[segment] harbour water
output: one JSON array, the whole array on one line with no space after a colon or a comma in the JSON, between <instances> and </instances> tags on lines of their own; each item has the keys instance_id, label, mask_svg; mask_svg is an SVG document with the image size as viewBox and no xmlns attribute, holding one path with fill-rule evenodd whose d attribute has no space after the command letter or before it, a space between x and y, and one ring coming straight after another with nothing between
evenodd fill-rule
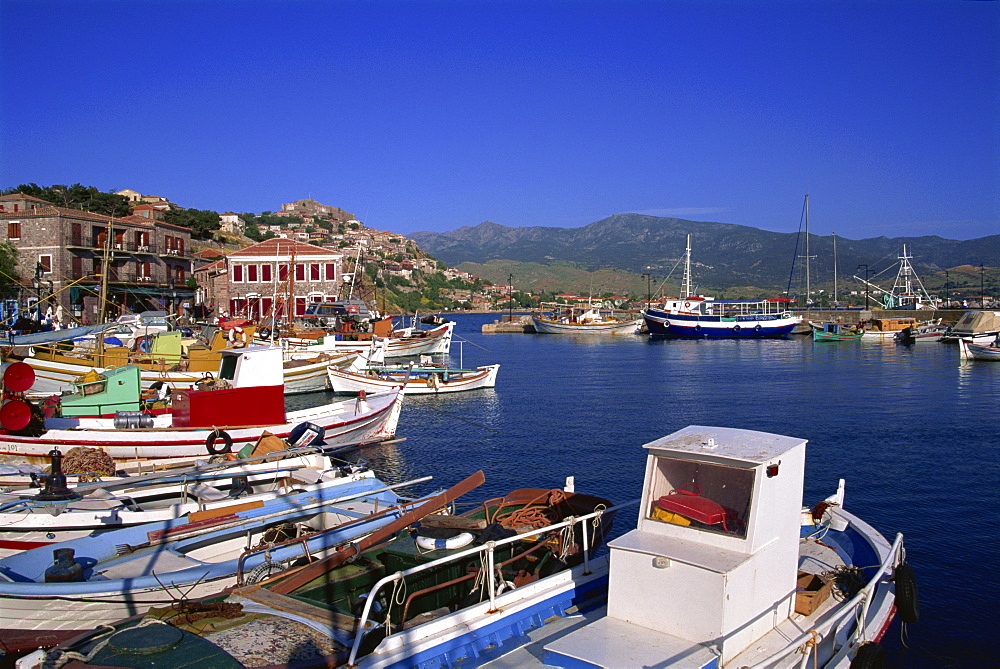
<instances>
[{"instance_id":1,"label":"harbour water","mask_svg":"<svg viewBox=\"0 0 1000 669\"><path fill-rule=\"evenodd\" d=\"M497 318L491 314L460 315L449 363L470 366L501 363L496 389L442 396L406 398L398 435L406 441L358 450L349 457L364 459L389 481L433 474L435 486L447 486L482 468L488 481L470 497L498 496L515 487L562 487L566 476L574 476L577 490L621 502L639 497L646 454L641 445L689 424L740 427L808 438L805 503L810 505L835 491L840 477L846 479L846 506L891 538L898 532L904 533L908 559L919 579L921 621L905 631L897 620L883 641L891 667L964 667L994 661L992 605L998 601L997 579L989 572L1000 553L993 531L999 524L1000 364L959 361L957 346L935 343L907 347L889 342L813 343L808 337L753 341L650 340L641 336L595 337L481 333L481 325ZM615 535L635 526L635 515L624 514L616 523ZM289 399L290 408L323 401L322 394Z\"/></svg>"}]
</instances>

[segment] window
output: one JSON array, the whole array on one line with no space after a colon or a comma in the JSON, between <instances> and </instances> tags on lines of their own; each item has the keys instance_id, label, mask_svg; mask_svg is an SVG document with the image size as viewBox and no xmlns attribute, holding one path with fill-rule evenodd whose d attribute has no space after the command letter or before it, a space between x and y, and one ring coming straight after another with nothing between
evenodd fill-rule
<instances>
[{"instance_id":1,"label":"window","mask_svg":"<svg viewBox=\"0 0 1000 669\"><path fill-rule=\"evenodd\" d=\"M52 272L52 255L39 255L38 264L41 269L42 273L48 274Z\"/></svg>"},{"instance_id":2,"label":"window","mask_svg":"<svg viewBox=\"0 0 1000 669\"><path fill-rule=\"evenodd\" d=\"M682 526L696 530L713 532L746 538L746 524L749 518L754 479L754 470L723 465L658 456L654 462L652 508L647 510L650 519Z\"/></svg>"},{"instance_id":3,"label":"window","mask_svg":"<svg viewBox=\"0 0 1000 669\"><path fill-rule=\"evenodd\" d=\"M301 281L305 280L305 265L301 264L296 264L295 269L295 278L297 281Z\"/></svg>"},{"instance_id":4,"label":"window","mask_svg":"<svg viewBox=\"0 0 1000 669\"><path fill-rule=\"evenodd\" d=\"M310 264L310 281L320 281L320 264Z\"/></svg>"},{"instance_id":5,"label":"window","mask_svg":"<svg viewBox=\"0 0 1000 669\"><path fill-rule=\"evenodd\" d=\"M261 266L261 278L262 282L270 282L272 278L272 266L269 264L265 264Z\"/></svg>"},{"instance_id":6,"label":"window","mask_svg":"<svg viewBox=\"0 0 1000 669\"><path fill-rule=\"evenodd\" d=\"M336 280L336 263L326 263L325 266L325 280L332 281Z\"/></svg>"},{"instance_id":7,"label":"window","mask_svg":"<svg viewBox=\"0 0 1000 669\"><path fill-rule=\"evenodd\" d=\"M175 284L180 285L185 283L185 270L183 266L178 266L174 268L174 272Z\"/></svg>"},{"instance_id":8,"label":"window","mask_svg":"<svg viewBox=\"0 0 1000 669\"><path fill-rule=\"evenodd\" d=\"M294 297L295 303L295 316L304 316L306 309L306 298L302 297Z\"/></svg>"},{"instance_id":9,"label":"window","mask_svg":"<svg viewBox=\"0 0 1000 669\"><path fill-rule=\"evenodd\" d=\"M247 265L247 282L258 282L258 265Z\"/></svg>"},{"instance_id":10,"label":"window","mask_svg":"<svg viewBox=\"0 0 1000 669\"><path fill-rule=\"evenodd\" d=\"M278 275L279 281L286 281L288 277L288 266L283 264L279 266Z\"/></svg>"},{"instance_id":11,"label":"window","mask_svg":"<svg viewBox=\"0 0 1000 669\"><path fill-rule=\"evenodd\" d=\"M8 221L8 239L20 239L21 235L21 225L20 221Z\"/></svg>"},{"instance_id":12,"label":"window","mask_svg":"<svg viewBox=\"0 0 1000 669\"><path fill-rule=\"evenodd\" d=\"M232 268L232 278L233 282L243 282L243 266L239 264L234 264Z\"/></svg>"},{"instance_id":13,"label":"window","mask_svg":"<svg viewBox=\"0 0 1000 669\"><path fill-rule=\"evenodd\" d=\"M83 278L84 274L83 265L83 258L78 256L73 256L71 259L71 279L78 279Z\"/></svg>"}]
</instances>

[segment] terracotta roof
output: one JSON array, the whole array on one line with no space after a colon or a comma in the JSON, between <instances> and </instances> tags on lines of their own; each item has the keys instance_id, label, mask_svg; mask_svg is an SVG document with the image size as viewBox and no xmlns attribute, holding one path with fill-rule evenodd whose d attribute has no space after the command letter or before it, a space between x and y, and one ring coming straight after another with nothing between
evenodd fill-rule
<instances>
[{"instance_id":1,"label":"terracotta roof","mask_svg":"<svg viewBox=\"0 0 1000 669\"><path fill-rule=\"evenodd\" d=\"M25 200L43 203L47 205L53 204L45 200L18 192L6 195L0 196L0 201L13 200Z\"/></svg>"},{"instance_id":2,"label":"terracotta roof","mask_svg":"<svg viewBox=\"0 0 1000 669\"><path fill-rule=\"evenodd\" d=\"M233 253L229 257L234 259L239 258L273 256L290 256L294 250L295 255L299 257L314 255L328 256L332 254L330 250L292 239L274 238L253 245Z\"/></svg>"},{"instance_id":3,"label":"terracotta roof","mask_svg":"<svg viewBox=\"0 0 1000 669\"><path fill-rule=\"evenodd\" d=\"M223 258L202 267L194 269L194 272L202 272L209 271L222 270L226 269L226 260L223 256Z\"/></svg>"}]
</instances>

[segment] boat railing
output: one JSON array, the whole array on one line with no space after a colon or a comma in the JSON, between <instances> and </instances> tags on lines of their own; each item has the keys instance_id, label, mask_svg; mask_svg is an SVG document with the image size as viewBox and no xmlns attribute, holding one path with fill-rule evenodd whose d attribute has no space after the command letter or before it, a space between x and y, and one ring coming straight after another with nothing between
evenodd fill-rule
<instances>
[{"instance_id":1,"label":"boat railing","mask_svg":"<svg viewBox=\"0 0 1000 669\"><path fill-rule=\"evenodd\" d=\"M813 627L788 643L785 647L762 662L752 666L747 669L762 669L766 667L773 667L776 663L794 653L801 652L806 643L816 640L816 644L849 617L857 616L856 628L851 640L864 633L869 608L876 590L880 584L880 580L885 573L898 562L902 550L903 534L898 533L885 559L878 570L863 588L846 604L841 606L838 613L826 619L819 625ZM804 668L808 666L811 653L805 652L799 665Z\"/></svg>"},{"instance_id":2,"label":"boat railing","mask_svg":"<svg viewBox=\"0 0 1000 669\"><path fill-rule=\"evenodd\" d=\"M497 578L494 560L496 548L565 528L581 525L583 545L582 549L584 572L590 573L589 563L592 557L591 553L590 536L587 531L589 524L597 528L603 515L631 506L640 504L640 500L634 500L584 515L566 518L561 522L506 538L488 542L442 558L385 576L374 585L367 595L347 665L354 666L371 610L380 590L388 584L400 581L408 576L444 565L474 555L486 553L486 582L489 593L490 611L496 610L496 598L498 594ZM387 638L391 633L391 626L387 620Z\"/></svg>"}]
</instances>

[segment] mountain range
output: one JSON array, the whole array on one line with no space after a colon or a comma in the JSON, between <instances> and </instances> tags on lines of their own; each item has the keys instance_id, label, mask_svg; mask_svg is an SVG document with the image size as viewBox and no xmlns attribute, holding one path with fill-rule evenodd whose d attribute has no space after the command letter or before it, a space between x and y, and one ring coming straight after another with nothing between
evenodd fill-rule
<instances>
[{"instance_id":1,"label":"mountain range","mask_svg":"<svg viewBox=\"0 0 1000 669\"><path fill-rule=\"evenodd\" d=\"M422 231L408 235L419 247L450 266L494 264L498 261L565 266L587 271L610 270L626 273L680 276L679 261L683 259L687 235L691 234L693 274L696 284L717 289L749 285L768 290L784 290L792 279L799 282L805 263L805 234L779 233L736 224L694 221L630 213L615 215L579 228L535 227L512 228L487 221L476 226L466 226L444 233ZM837 272L841 281L856 273L863 275L866 264L872 281L892 282L904 243L918 276L964 265L995 267L1000 256L1000 234L965 241L951 240L936 236L854 239L836 237ZM834 237L809 234L810 277L813 286L834 282Z\"/></svg>"}]
</instances>

